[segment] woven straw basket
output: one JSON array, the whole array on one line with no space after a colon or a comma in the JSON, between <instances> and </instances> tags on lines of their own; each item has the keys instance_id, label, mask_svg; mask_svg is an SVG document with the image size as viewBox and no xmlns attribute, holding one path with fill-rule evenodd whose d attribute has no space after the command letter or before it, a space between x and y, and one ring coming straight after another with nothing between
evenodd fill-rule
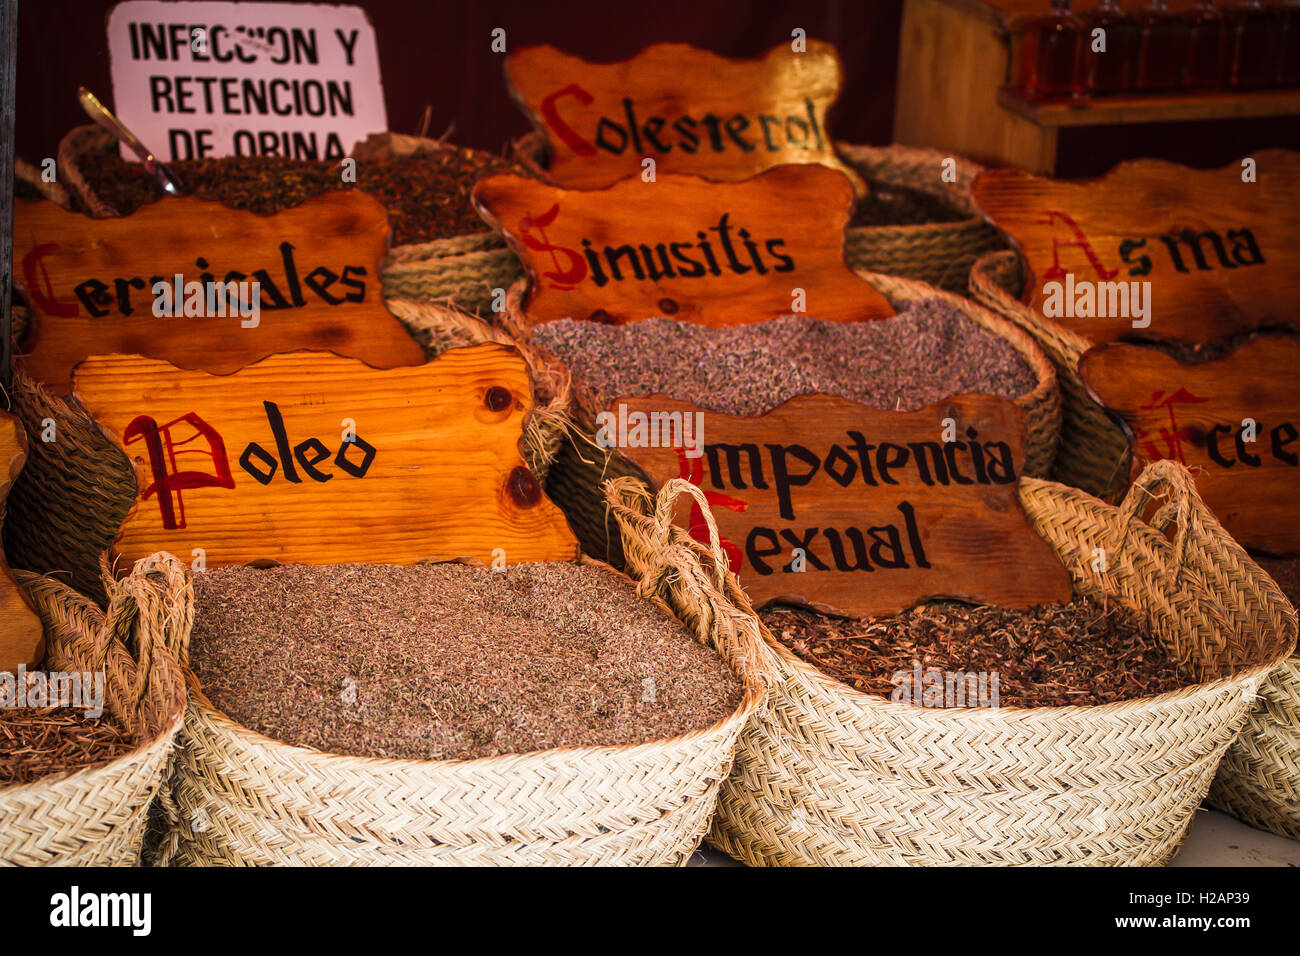
<instances>
[{"instance_id":1,"label":"woven straw basket","mask_svg":"<svg viewBox=\"0 0 1300 956\"><path fill-rule=\"evenodd\" d=\"M499 234L486 230L482 232L440 239L425 243L394 246L378 266L384 298L453 305L473 313L485 314L490 308L495 287L505 289L522 274L522 267ZM82 157L88 152L101 150L113 140L112 135L96 125L75 127L60 142L57 167L75 195L80 209L95 218L116 216L122 214L108 200L96 193L81 169ZM387 134L383 148L369 143L370 156L380 151L402 156L417 151L457 149L451 145L426 138Z\"/></svg>"},{"instance_id":2,"label":"woven straw basket","mask_svg":"<svg viewBox=\"0 0 1300 956\"><path fill-rule=\"evenodd\" d=\"M1296 615L1276 586L1228 536L1203 505L1186 471L1170 461L1149 466L1119 508L1057 483L1023 478L1020 497L1031 522L1062 558L1080 595L1103 596L1142 614L1175 655L1201 672L1203 682L1158 696L1099 706L930 710L855 691L795 657L768 634L760 672L775 672L779 685L740 739L734 772L722 789L710 842L749 864L1148 865L1164 863L1175 854L1227 748L1248 717L1256 691L1296 644ZM608 488L609 503L624 531L629 564L634 569L645 564L657 527L616 482ZM1093 548L1106 549L1109 571L1092 572ZM726 591L740 609L750 605L732 577ZM1159 494L1166 499L1146 523L1142 517ZM720 551L705 559L715 568L727 566ZM671 514L672 502L661 499L658 512Z\"/></svg>"},{"instance_id":3,"label":"woven straw basket","mask_svg":"<svg viewBox=\"0 0 1300 956\"><path fill-rule=\"evenodd\" d=\"M1253 825L1300 841L1300 656L1292 656L1274 671L1261 688L1253 711L1243 730L1233 743L1224 759L1209 795L1209 803Z\"/></svg>"},{"instance_id":4,"label":"woven straw basket","mask_svg":"<svg viewBox=\"0 0 1300 956\"><path fill-rule=\"evenodd\" d=\"M136 749L109 762L0 789L0 863L11 865L138 866L146 833L150 806L161 785L173 740L180 727L185 700L178 662L165 649L167 631L175 622L158 579L144 571L109 588L111 595L107 615L82 595L51 579L17 570L15 574L44 621L47 647L45 667L52 670L105 673L105 710L133 735Z\"/></svg>"},{"instance_id":5,"label":"woven straw basket","mask_svg":"<svg viewBox=\"0 0 1300 956\"><path fill-rule=\"evenodd\" d=\"M3 529L5 551L12 566L55 576L103 604L105 596L98 568L99 555L110 548L135 498L138 486L130 462L117 445L77 403L46 390L16 368L10 409L22 419L29 436L27 461L7 498L8 516ZM454 347L497 342L517 347L530 367L538 403L526 424L520 449L531 470L543 482L566 430L569 395L569 378L519 346L504 333L461 311L431 305L396 300L385 303L432 357ZM29 312L16 304L13 311L15 329L27 327ZM55 441L42 440L51 424Z\"/></svg>"},{"instance_id":6,"label":"woven straw basket","mask_svg":"<svg viewBox=\"0 0 1300 956\"><path fill-rule=\"evenodd\" d=\"M585 552L620 567L622 559L619 533L600 493L601 484L613 477L629 477L645 484L645 475L617 449L606 449L595 444L597 407L591 393L578 382L574 384L568 412L572 426L560 444L545 487L549 496L561 506ZM940 298L977 323L1009 343L1030 367L1038 385L1015 401L1025 414L1027 431L1025 475L1046 475L1055 454L1060 421L1060 407L1054 368L1029 335L972 301L932 288L925 283L857 270L859 276L883 294L896 308L917 299ZM521 283L508 295L506 316L520 316ZM552 357L553 375L562 375L560 363ZM515 319L515 337L524 336Z\"/></svg>"},{"instance_id":7,"label":"woven straw basket","mask_svg":"<svg viewBox=\"0 0 1300 956\"><path fill-rule=\"evenodd\" d=\"M1078 370L1079 359L1091 345L1085 338L1030 310L1019 298L1025 282L1022 259L1013 251L1002 251L983 256L970 274L970 289L976 300L1032 335L1056 368L1062 399L1060 443L1052 475L1057 480L1084 490L1107 501L1118 501L1128 486L1132 460L1128 440L1121 428L1088 393Z\"/></svg>"},{"instance_id":8,"label":"woven straw basket","mask_svg":"<svg viewBox=\"0 0 1300 956\"><path fill-rule=\"evenodd\" d=\"M972 162L932 150L895 145L880 147L839 144L837 148L842 159L860 173L871 188L872 202L879 206L886 223L846 229L845 257L851 267L918 280L960 295L967 295L969 271L981 255L1006 246L999 233L977 213L970 196L970 184L982 169ZM947 159L954 160L956 181L946 184L941 177ZM936 209L944 211L952 221L932 221Z\"/></svg>"},{"instance_id":9,"label":"woven straw basket","mask_svg":"<svg viewBox=\"0 0 1300 956\"><path fill-rule=\"evenodd\" d=\"M716 725L675 738L628 746L557 749L473 760L419 761L340 756L280 743L240 726L216 710L187 670L189 703L168 786L161 802L169 831L153 860L156 864L317 865L421 864L680 865L688 860L709 826L720 785L730 770L737 736L762 703L764 687L746 660L760 645L755 621L735 610L707 581L692 552L664 545L651 552L641 594L675 615L705 643L740 647L732 665L746 689L738 709ZM192 613L192 583L169 554L145 560L145 566L164 569L172 578L170 596L188 615L177 649L184 661Z\"/></svg>"}]
</instances>

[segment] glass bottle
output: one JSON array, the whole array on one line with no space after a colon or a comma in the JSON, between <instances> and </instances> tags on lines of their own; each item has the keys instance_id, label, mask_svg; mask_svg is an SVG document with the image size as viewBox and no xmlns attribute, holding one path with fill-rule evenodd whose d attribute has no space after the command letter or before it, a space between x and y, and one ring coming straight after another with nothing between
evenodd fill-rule
<instances>
[{"instance_id":1,"label":"glass bottle","mask_svg":"<svg viewBox=\"0 0 1300 956\"><path fill-rule=\"evenodd\" d=\"M1100 0L1097 7L1078 14L1083 24L1082 50L1083 62L1083 85L1089 94L1102 95L1121 93L1131 89L1139 48L1140 31L1134 18L1122 11L1117 0ZM1105 45L1104 51L1096 49L1102 39ZM1094 32L1100 29L1105 32L1099 39Z\"/></svg>"},{"instance_id":2,"label":"glass bottle","mask_svg":"<svg viewBox=\"0 0 1300 956\"><path fill-rule=\"evenodd\" d=\"M1178 89L1182 84L1187 55L1189 29L1185 19L1169 12L1166 0L1148 0L1148 4L1137 13L1136 19L1141 31L1141 36L1136 83L1137 88L1144 92L1164 92Z\"/></svg>"},{"instance_id":3,"label":"glass bottle","mask_svg":"<svg viewBox=\"0 0 1300 956\"><path fill-rule=\"evenodd\" d=\"M1188 57L1185 69L1183 86L1189 90L1202 91L1222 89L1226 82L1227 56L1227 32L1224 17L1215 5L1215 0L1200 0L1185 15L1189 30L1188 43Z\"/></svg>"},{"instance_id":4,"label":"glass bottle","mask_svg":"<svg viewBox=\"0 0 1300 956\"><path fill-rule=\"evenodd\" d=\"M1231 45L1229 84L1233 89L1257 89L1274 85L1281 60L1281 32L1271 10L1264 7L1260 0L1240 0L1225 10Z\"/></svg>"},{"instance_id":5,"label":"glass bottle","mask_svg":"<svg viewBox=\"0 0 1300 956\"><path fill-rule=\"evenodd\" d=\"M1022 93L1032 98L1063 98L1081 94L1079 62L1083 28L1082 22L1072 13L1070 0L1051 0L1051 11L1045 15L1026 22L1023 26L1021 45L1020 89Z\"/></svg>"}]
</instances>

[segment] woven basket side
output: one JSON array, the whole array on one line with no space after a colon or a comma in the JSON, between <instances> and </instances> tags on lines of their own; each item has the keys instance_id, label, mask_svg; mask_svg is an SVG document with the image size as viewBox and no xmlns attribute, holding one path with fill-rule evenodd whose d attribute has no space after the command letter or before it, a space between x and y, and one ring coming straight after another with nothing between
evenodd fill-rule
<instances>
[{"instance_id":1,"label":"woven basket side","mask_svg":"<svg viewBox=\"0 0 1300 956\"><path fill-rule=\"evenodd\" d=\"M13 865L139 865L152 803L161 786L173 740L180 727L184 704L179 667L165 648L166 631L174 623L158 583L141 579L114 590L107 615L83 596L51 579L18 570L15 576L31 598L46 627L48 670L104 672L105 708L131 732L136 743L134 750L109 762L0 790L0 862Z\"/></svg>"},{"instance_id":2,"label":"woven basket side","mask_svg":"<svg viewBox=\"0 0 1300 956\"><path fill-rule=\"evenodd\" d=\"M1031 334L1055 366L1062 399L1062 419L1060 441L1052 477L1108 501L1118 501L1128 485L1132 461L1129 444L1122 429L1089 394L1078 370L1079 359L1089 346L1080 336L1031 312L1018 298L1024 282L1023 266L1017 253L1007 251L986 255L977 262L970 276L970 291L979 303Z\"/></svg>"},{"instance_id":3,"label":"woven basket side","mask_svg":"<svg viewBox=\"0 0 1300 956\"><path fill-rule=\"evenodd\" d=\"M54 576L103 603L106 597L99 571L99 556L111 546L137 494L135 474L126 456L81 407L46 390L19 369L15 369L10 409L21 418L29 436L26 463L10 489L3 531L4 548L11 566Z\"/></svg>"},{"instance_id":4,"label":"woven basket side","mask_svg":"<svg viewBox=\"0 0 1300 956\"><path fill-rule=\"evenodd\" d=\"M982 168L972 162L931 150L900 146L873 147L838 144L838 153L873 186L901 186L930 196L964 217L960 221L902 225L848 227L845 236L845 261L856 268L923 281L949 292L966 295L969 271L981 256L1006 245L1000 233L977 213L970 194L970 183ZM945 184L940 175L948 159L954 163L955 182Z\"/></svg>"},{"instance_id":5,"label":"woven basket side","mask_svg":"<svg viewBox=\"0 0 1300 956\"><path fill-rule=\"evenodd\" d=\"M1239 818L1251 825L1293 839L1300 839L1300 657L1293 656L1273 672L1261 688L1249 721L1234 741L1217 774L1208 799L1210 804Z\"/></svg>"},{"instance_id":6,"label":"woven basket side","mask_svg":"<svg viewBox=\"0 0 1300 956\"><path fill-rule=\"evenodd\" d=\"M763 699L763 687L742 673L746 693L738 710L715 725L674 739L633 746L561 749L505 757L454 761L411 761L339 756L279 743L235 724L210 705L191 673L185 726L168 790L167 836L152 859L158 863L271 865L340 864L684 864L706 830L719 786L730 770L736 736ZM702 640L705 630L731 626L731 608L698 606L698 595L679 582L693 572L680 568L658 582ZM667 609L651 585L642 594ZM187 635L173 645L185 654Z\"/></svg>"}]
</instances>

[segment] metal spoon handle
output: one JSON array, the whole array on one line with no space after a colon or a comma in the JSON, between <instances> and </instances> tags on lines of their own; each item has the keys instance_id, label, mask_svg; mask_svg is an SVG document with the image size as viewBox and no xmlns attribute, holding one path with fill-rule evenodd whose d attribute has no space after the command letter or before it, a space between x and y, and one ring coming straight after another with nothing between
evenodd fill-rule
<instances>
[{"instance_id":1,"label":"metal spoon handle","mask_svg":"<svg viewBox=\"0 0 1300 956\"><path fill-rule=\"evenodd\" d=\"M164 191L173 195L178 195L182 192L180 183L173 173L148 150L141 141L108 110L96 96L84 87L79 87L78 96L81 106L88 116L99 125L113 134L118 140L139 157L147 171L156 178Z\"/></svg>"}]
</instances>

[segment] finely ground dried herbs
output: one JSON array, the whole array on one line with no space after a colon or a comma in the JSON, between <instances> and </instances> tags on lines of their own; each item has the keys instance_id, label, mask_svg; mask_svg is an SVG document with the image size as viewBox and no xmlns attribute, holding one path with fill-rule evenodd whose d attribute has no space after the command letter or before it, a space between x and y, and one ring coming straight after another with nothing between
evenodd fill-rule
<instances>
[{"instance_id":1,"label":"finely ground dried herbs","mask_svg":"<svg viewBox=\"0 0 1300 956\"><path fill-rule=\"evenodd\" d=\"M712 410L735 415L759 415L797 395L821 392L846 398L877 408L912 411L953 395L974 392L1016 398L1036 386L1035 375L1013 347L938 298L915 301L894 317L866 322L828 322L804 316L790 316L754 324L716 329L662 317L617 326L569 319L540 324L530 332L533 341L554 354L591 387L600 403L634 395L663 394Z\"/></svg>"},{"instance_id":2,"label":"finely ground dried herbs","mask_svg":"<svg viewBox=\"0 0 1300 956\"><path fill-rule=\"evenodd\" d=\"M830 616L802 608L772 606L762 610L759 617L778 641L826 674L860 691L891 697L898 673L934 670L957 674L998 674L998 706L1095 705L1164 693L1196 682L1190 671L1179 664L1139 617L1117 605L1090 598L1080 598L1065 604L1052 604L1028 611L936 601L887 618L853 620Z\"/></svg>"},{"instance_id":3,"label":"finely ground dried herbs","mask_svg":"<svg viewBox=\"0 0 1300 956\"><path fill-rule=\"evenodd\" d=\"M295 206L326 191L357 187L371 194L387 207L394 244L402 245L489 231L468 198L477 179L496 172L525 172L518 165L486 153L465 149L449 149L414 153L406 156L378 157L356 161L356 184L342 182L339 163L271 157L241 157L184 161L168 164L183 184L186 194L221 202L239 209L267 214ZM123 215L161 197L161 190L140 164L123 161L115 145L81 156L79 168L97 195Z\"/></svg>"},{"instance_id":4,"label":"finely ground dried herbs","mask_svg":"<svg viewBox=\"0 0 1300 956\"><path fill-rule=\"evenodd\" d=\"M83 768L113 759L131 751L134 745L131 736L106 713L97 718L90 718L77 711L59 707L0 709L0 785L26 784L55 773Z\"/></svg>"},{"instance_id":5,"label":"finely ground dried herbs","mask_svg":"<svg viewBox=\"0 0 1300 956\"><path fill-rule=\"evenodd\" d=\"M353 565L214 569L195 575L196 613L189 661L212 704L239 723L281 741L341 754L412 759L475 758L561 747L636 744L706 728L736 710L742 689L723 661L672 619L638 596L629 580L599 568L556 562L510 566L505 572L454 564L405 566Z\"/></svg>"}]
</instances>

